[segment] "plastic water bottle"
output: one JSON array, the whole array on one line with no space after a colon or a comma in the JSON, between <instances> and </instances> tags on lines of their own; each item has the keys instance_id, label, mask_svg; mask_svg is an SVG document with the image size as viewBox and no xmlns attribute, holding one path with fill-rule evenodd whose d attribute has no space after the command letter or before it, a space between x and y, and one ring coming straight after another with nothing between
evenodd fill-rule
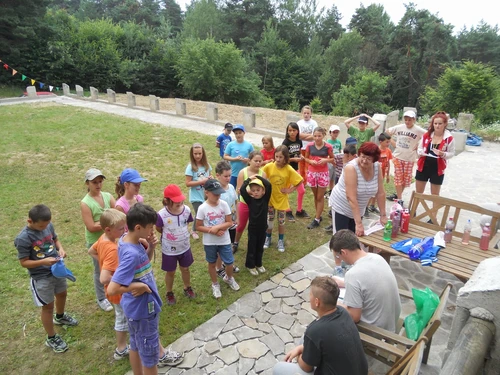
<instances>
[{"instance_id":1,"label":"plastic water bottle","mask_svg":"<svg viewBox=\"0 0 500 375\"><path fill-rule=\"evenodd\" d=\"M420 256L432 246L434 241L433 237L425 237L422 241L414 245L408 252L408 256L409 256L411 260L416 260L420 259Z\"/></svg>"},{"instance_id":2,"label":"plastic water bottle","mask_svg":"<svg viewBox=\"0 0 500 375\"><path fill-rule=\"evenodd\" d=\"M388 220L384 228L383 239L385 241L390 241L391 239L393 226L391 220Z\"/></svg>"},{"instance_id":3,"label":"plastic water bottle","mask_svg":"<svg viewBox=\"0 0 500 375\"><path fill-rule=\"evenodd\" d=\"M491 231L490 227L490 223L486 223L483 228L482 233L482 235L480 241L480 249L485 251L488 250L489 246L490 237Z\"/></svg>"},{"instance_id":4,"label":"plastic water bottle","mask_svg":"<svg viewBox=\"0 0 500 375\"><path fill-rule=\"evenodd\" d=\"M470 240L470 235L472 228L471 221L470 218L464 226L464 229L461 243L464 245L468 245Z\"/></svg>"},{"instance_id":5,"label":"plastic water bottle","mask_svg":"<svg viewBox=\"0 0 500 375\"><path fill-rule=\"evenodd\" d=\"M401 232L404 233L408 233L409 230L410 214L408 209L405 209L402 215L401 222Z\"/></svg>"},{"instance_id":6,"label":"plastic water bottle","mask_svg":"<svg viewBox=\"0 0 500 375\"><path fill-rule=\"evenodd\" d=\"M397 236L400 228L401 216L401 210L400 212L399 210L394 212L391 219L392 219L392 238L398 237Z\"/></svg>"},{"instance_id":7,"label":"plastic water bottle","mask_svg":"<svg viewBox=\"0 0 500 375\"><path fill-rule=\"evenodd\" d=\"M452 217L450 217L447 222L446 221L445 228L444 239L446 243L451 243L452 239L452 233L455 226L455 224Z\"/></svg>"}]
</instances>

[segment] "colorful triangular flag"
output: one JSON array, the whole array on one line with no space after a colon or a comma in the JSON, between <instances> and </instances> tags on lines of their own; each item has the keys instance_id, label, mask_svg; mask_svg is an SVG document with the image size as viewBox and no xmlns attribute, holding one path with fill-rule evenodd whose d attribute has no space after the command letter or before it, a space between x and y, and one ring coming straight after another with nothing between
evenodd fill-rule
<instances>
[{"instance_id":1,"label":"colorful triangular flag","mask_svg":"<svg viewBox=\"0 0 500 375\"><path fill-rule=\"evenodd\" d=\"M35 84L35 80L33 79L31 79L31 85L33 86Z\"/></svg>"},{"instance_id":2,"label":"colorful triangular flag","mask_svg":"<svg viewBox=\"0 0 500 375\"><path fill-rule=\"evenodd\" d=\"M54 87L50 85L49 86L49 90L51 93Z\"/></svg>"},{"instance_id":3,"label":"colorful triangular flag","mask_svg":"<svg viewBox=\"0 0 500 375\"><path fill-rule=\"evenodd\" d=\"M43 88L45 84L41 82L39 84L40 88Z\"/></svg>"},{"instance_id":4,"label":"colorful triangular flag","mask_svg":"<svg viewBox=\"0 0 500 375\"><path fill-rule=\"evenodd\" d=\"M58 87L56 87L56 91L59 91L61 89Z\"/></svg>"},{"instance_id":5,"label":"colorful triangular flag","mask_svg":"<svg viewBox=\"0 0 500 375\"><path fill-rule=\"evenodd\" d=\"M22 76L22 81L24 81L27 77L27 75L26 77L23 73Z\"/></svg>"},{"instance_id":6,"label":"colorful triangular flag","mask_svg":"<svg viewBox=\"0 0 500 375\"><path fill-rule=\"evenodd\" d=\"M7 64L4 64L3 66L7 71L9 67Z\"/></svg>"},{"instance_id":7,"label":"colorful triangular flag","mask_svg":"<svg viewBox=\"0 0 500 375\"><path fill-rule=\"evenodd\" d=\"M16 73L17 75L17 70L13 69L12 72L13 77Z\"/></svg>"}]
</instances>

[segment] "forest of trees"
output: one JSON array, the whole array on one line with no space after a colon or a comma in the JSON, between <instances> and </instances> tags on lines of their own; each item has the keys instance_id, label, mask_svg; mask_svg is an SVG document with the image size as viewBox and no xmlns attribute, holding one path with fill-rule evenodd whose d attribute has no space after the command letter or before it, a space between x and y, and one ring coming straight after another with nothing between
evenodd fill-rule
<instances>
[{"instance_id":1,"label":"forest of trees","mask_svg":"<svg viewBox=\"0 0 500 375\"><path fill-rule=\"evenodd\" d=\"M137 94L152 94L162 97L182 97L199 100L297 110L303 105L312 103L314 108L326 113L349 116L363 112L383 112L408 106L416 106L420 113L430 113L439 109L455 114L472 111L483 124L497 122L500 115L500 39L498 27L484 23L457 31L438 16L409 2L402 19L395 25L381 5L360 6L351 17L346 30L342 25L345 15L341 15L334 4L328 9L319 9L315 0L193 0L184 13L174 0L4 0L0 15L0 60L48 85L59 86L64 82L70 85L94 86L100 90L111 88L118 92L131 91ZM0 84L26 86L26 82L11 74L0 74Z\"/></svg>"}]
</instances>

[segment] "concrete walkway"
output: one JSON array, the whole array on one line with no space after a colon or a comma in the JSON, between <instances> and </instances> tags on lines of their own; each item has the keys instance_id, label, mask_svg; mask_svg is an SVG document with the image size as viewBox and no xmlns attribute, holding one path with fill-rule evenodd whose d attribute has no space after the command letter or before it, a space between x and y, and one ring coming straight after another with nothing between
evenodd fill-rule
<instances>
[{"instance_id":1,"label":"concrete walkway","mask_svg":"<svg viewBox=\"0 0 500 375\"><path fill-rule=\"evenodd\" d=\"M172 345L174 349L186 353L184 362L175 368L162 368L159 372L173 375L210 374L272 374L273 365L298 343L308 324L315 319L315 313L309 307L308 297L310 280L318 275L332 274L333 258L327 246L323 245L263 283L205 323L180 338ZM441 195L451 198L478 204L500 202L499 190L500 184L500 144L485 143L480 147L467 147L466 151L452 159L447 170ZM448 281L454 285L439 329L434 337L428 365L422 365L421 374L438 374L453 317L457 291L464 284L451 275L404 259L392 259L391 265L401 289L422 288L427 286L439 293ZM22 102L52 101L60 104L77 106L137 119L142 121L214 135L219 135L221 126L186 118L102 103L63 97L49 99L26 101ZM259 146L261 135L248 132L245 139ZM413 302L403 300L403 315L414 310ZM387 367L378 364L371 369L377 374L384 374ZM404 192L404 200L408 201L414 186ZM365 220L366 226L375 221L376 216ZM1 101L0 106L19 103ZM475 231L478 227L477 218L472 218L475 222Z\"/></svg>"}]
</instances>

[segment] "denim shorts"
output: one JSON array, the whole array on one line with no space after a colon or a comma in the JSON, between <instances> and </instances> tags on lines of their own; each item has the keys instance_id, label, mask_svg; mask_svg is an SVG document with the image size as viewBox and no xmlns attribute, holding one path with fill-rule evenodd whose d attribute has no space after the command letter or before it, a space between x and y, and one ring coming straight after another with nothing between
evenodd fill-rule
<instances>
[{"instance_id":1,"label":"denim shorts","mask_svg":"<svg viewBox=\"0 0 500 375\"><path fill-rule=\"evenodd\" d=\"M204 245L204 249L206 254L206 261L209 263L215 263L217 259L217 254L219 254L222 260L226 265L230 265L234 263L234 258L231 243L226 245Z\"/></svg>"},{"instance_id":2,"label":"denim shorts","mask_svg":"<svg viewBox=\"0 0 500 375\"><path fill-rule=\"evenodd\" d=\"M130 341L130 350L138 352L143 366L149 368L157 366L160 352L159 343L159 314L154 314L152 317L138 320L129 319L128 321Z\"/></svg>"}]
</instances>

